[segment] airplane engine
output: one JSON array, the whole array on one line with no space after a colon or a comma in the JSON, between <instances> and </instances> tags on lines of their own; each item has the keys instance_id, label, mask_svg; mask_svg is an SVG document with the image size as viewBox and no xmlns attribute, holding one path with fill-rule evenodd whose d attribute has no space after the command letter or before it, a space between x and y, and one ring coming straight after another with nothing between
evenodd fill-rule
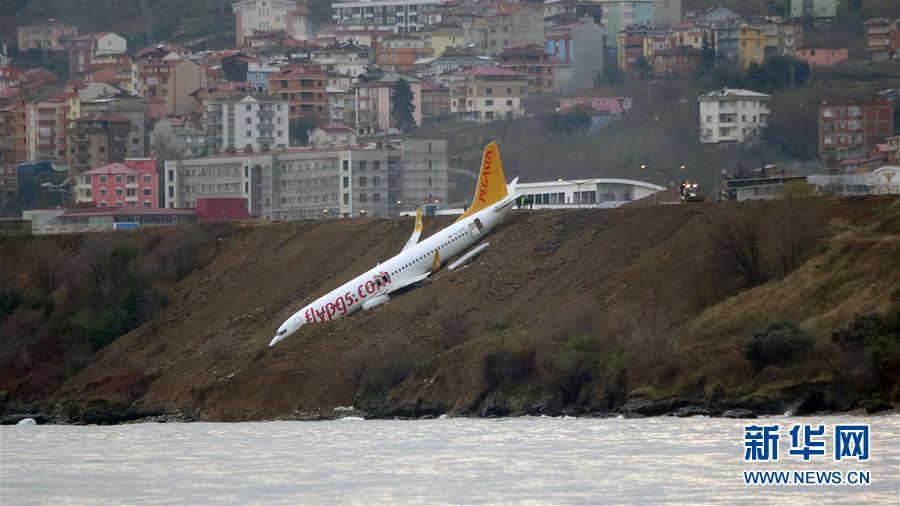
<instances>
[{"instance_id":1,"label":"airplane engine","mask_svg":"<svg viewBox=\"0 0 900 506\"><path fill-rule=\"evenodd\" d=\"M386 294L380 294L366 301L362 306L363 310L367 310L390 301L390 296Z\"/></svg>"}]
</instances>

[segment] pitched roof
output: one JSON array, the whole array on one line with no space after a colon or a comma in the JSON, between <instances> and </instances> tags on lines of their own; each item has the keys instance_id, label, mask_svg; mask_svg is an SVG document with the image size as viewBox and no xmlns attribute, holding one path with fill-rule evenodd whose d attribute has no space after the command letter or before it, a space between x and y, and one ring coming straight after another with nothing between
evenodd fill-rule
<instances>
[{"instance_id":1,"label":"pitched roof","mask_svg":"<svg viewBox=\"0 0 900 506\"><path fill-rule=\"evenodd\" d=\"M89 170L83 173L87 175L105 175L128 174L155 173L155 170L141 170L140 166L131 166L121 163L116 162Z\"/></svg>"},{"instance_id":2,"label":"pitched roof","mask_svg":"<svg viewBox=\"0 0 900 506\"><path fill-rule=\"evenodd\" d=\"M488 66L475 66L458 70L452 74L454 75L461 76L521 76L523 75L508 69Z\"/></svg>"},{"instance_id":3,"label":"pitched roof","mask_svg":"<svg viewBox=\"0 0 900 506\"><path fill-rule=\"evenodd\" d=\"M341 125L329 125L327 126L317 128L326 133L333 134L356 134L355 130L349 127Z\"/></svg>"},{"instance_id":4,"label":"pitched roof","mask_svg":"<svg viewBox=\"0 0 900 506\"><path fill-rule=\"evenodd\" d=\"M76 119L75 121L98 121L121 122L130 122L131 120L124 116L117 114L104 112L92 115L86 115Z\"/></svg>"}]
</instances>

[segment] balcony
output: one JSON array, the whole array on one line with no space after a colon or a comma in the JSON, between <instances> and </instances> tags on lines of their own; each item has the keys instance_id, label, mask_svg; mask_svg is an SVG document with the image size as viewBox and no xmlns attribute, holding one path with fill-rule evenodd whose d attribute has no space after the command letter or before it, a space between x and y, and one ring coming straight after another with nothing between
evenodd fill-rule
<instances>
[{"instance_id":1,"label":"balcony","mask_svg":"<svg viewBox=\"0 0 900 506\"><path fill-rule=\"evenodd\" d=\"M275 125L270 123L259 123L257 126L258 130L263 131L271 132L274 128Z\"/></svg>"},{"instance_id":2,"label":"balcony","mask_svg":"<svg viewBox=\"0 0 900 506\"><path fill-rule=\"evenodd\" d=\"M276 111L270 110L259 110L256 115L260 118L273 118L274 116L274 112Z\"/></svg>"},{"instance_id":3,"label":"balcony","mask_svg":"<svg viewBox=\"0 0 900 506\"><path fill-rule=\"evenodd\" d=\"M256 139L257 143L261 145L268 144L274 144L275 140L273 137L269 136L261 136Z\"/></svg>"}]
</instances>

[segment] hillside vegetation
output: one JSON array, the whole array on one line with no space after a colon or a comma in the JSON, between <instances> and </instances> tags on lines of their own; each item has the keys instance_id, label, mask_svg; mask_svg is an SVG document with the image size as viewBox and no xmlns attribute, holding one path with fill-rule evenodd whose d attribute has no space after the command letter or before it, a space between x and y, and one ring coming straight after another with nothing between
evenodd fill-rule
<instances>
[{"instance_id":1,"label":"hillside vegetation","mask_svg":"<svg viewBox=\"0 0 900 506\"><path fill-rule=\"evenodd\" d=\"M610 210L514 212L490 237L491 249L462 270L438 273L432 281L370 311L328 324L307 326L273 349L266 346L277 326L299 306L397 252L413 225L408 219L226 224L141 230L137 232L10 240L0 248L4 293L0 306L0 390L4 391L4 411L43 410L61 421L111 422L185 410L210 421L335 416L334 407L352 405L373 416L461 413L478 414L632 412L657 415L692 403L713 411L732 407L776 413L800 404L802 413L819 409L879 408L900 402L900 316L900 200L877 198L690 205ZM444 218L428 220L426 235L449 222Z\"/></svg>"}]
</instances>

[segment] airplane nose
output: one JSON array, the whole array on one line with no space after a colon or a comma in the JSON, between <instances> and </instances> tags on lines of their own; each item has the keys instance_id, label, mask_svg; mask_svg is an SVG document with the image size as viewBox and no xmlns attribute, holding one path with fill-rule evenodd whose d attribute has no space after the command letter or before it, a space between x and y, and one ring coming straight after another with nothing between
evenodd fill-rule
<instances>
[{"instance_id":1,"label":"airplane nose","mask_svg":"<svg viewBox=\"0 0 900 506\"><path fill-rule=\"evenodd\" d=\"M268 346L271 347L283 340L286 336L286 334L280 336L276 335L271 341Z\"/></svg>"}]
</instances>

